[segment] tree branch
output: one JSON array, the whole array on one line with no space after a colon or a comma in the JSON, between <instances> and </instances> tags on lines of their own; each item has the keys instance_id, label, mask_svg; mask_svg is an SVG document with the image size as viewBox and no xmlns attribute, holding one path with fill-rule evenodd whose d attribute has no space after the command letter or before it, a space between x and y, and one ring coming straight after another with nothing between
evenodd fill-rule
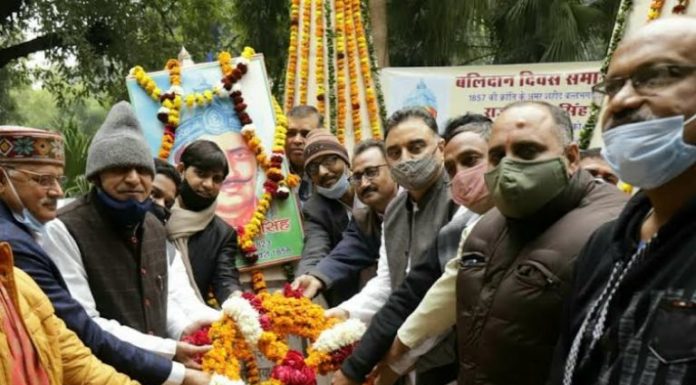
<instances>
[{"instance_id":1,"label":"tree branch","mask_svg":"<svg viewBox=\"0 0 696 385\"><path fill-rule=\"evenodd\" d=\"M60 47L64 45L62 38L56 33L49 33L34 39L4 48L0 48L0 68L2 68L14 59L21 58L33 53L57 47Z\"/></svg>"}]
</instances>

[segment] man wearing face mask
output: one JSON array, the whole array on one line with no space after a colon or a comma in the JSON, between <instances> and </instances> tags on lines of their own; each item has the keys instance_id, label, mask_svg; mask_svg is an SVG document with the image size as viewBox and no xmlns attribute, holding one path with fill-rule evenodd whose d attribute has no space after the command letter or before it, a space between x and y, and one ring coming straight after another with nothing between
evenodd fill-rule
<instances>
[{"instance_id":1,"label":"man wearing face mask","mask_svg":"<svg viewBox=\"0 0 696 385\"><path fill-rule=\"evenodd\" d=\"M547 379L554 346L559 334L561 310L571 280L575 258L592 232L604 223L616 217L625 202L625 195L613 186L596 183L591 175L579 167L579 149L571 140L571 122L567 112L556 106L541 102L518 102L506 107L494 123L488 145L489 171L483 176L495 206L477 224L464 242L457 282L457 324L459 364L458 384L508 384L533 385L543 384Z\"/></svg>"},{"instance_id":2,"label":"man wearing face mask","mask_svg":"<svg viewBox=\"0 0 696 385\"><path fill-rule=\"evenodd\" d=\"M356 318L368 323L386 302L393 290L397 289L404 281L410 266L417 266L433 257L428 253L435 248L439 230L452 219L457 207L450 197L447 177L443 165L444 140L439 136L435 119L423 108L406 108L393 113L387 123L385 137L388 164L393 177L404 189L388 206L383 223L383 234L376 276L355 296L334 309L327 311L329 315ZM416 365L417 383L430 385L445 384L452 381L454 372L454 356L452 341L445 341L421 358ZM362 383L374 364L371 359L364 359L359 353L348 358L334 376L333 383L337 385Z\"/></svg>"},{"instance_id":3,"label":"man wearing face mask","mask_svg":"<svg viewBox=\"0 0 696 385\"><path fill-rule=\"evenodd\" d=\"M302 257L295 271L298 276L306 274L320 262L342 239L342 234L349 222L349 215L359 202L355 197L353 189L349 182L350 164L347 151L329 131L324 129L316 129L309 132L304 151L305 166L304 170L312 180L316 192L305 202L302 211L304 220L303 224L305 235ZM324 297L330 306L334 306L358 292L357 280L324 292Z\"/></svg>"},{"instance_id":4,"label":"man wearing face mask","mask_svg":"<svg viewBox=\"0 0 696 385\"><path fill-rule=\"evenodd\" d=\"M372 139L368 139L357 144L354 150L352 173L350 179L358 199L367 206L354 209L346 230L342 235L342 240L334 247L329 255L324 258L308 273L297 278L293 284L293 289L301 288L306 297L312 298L319 292L342 284L346 281L355 281L359 273L360 282L367 282L374 274L375 265L379 257L382 219L387 206L396 195L398 188L387 168L384 142Z\"/></svg>"},{"instance_id":5,"label":"man wearing face mask","mask_svg":"<svg viewBox=\"0 0 696 385\"><path fill-rule=\"evenodd\" d=\"M352 365L345 367L347 374L357 377L365 376L374 365L385 355L400 325L416 307L430 287L443 274L443 266L456 255L463 231L471 227L477 221L478 217L492 206L483 179L483 174L485 170L487 149L486 140L490 133L491 120L482 115L469 114L450 120L445 129L445 168L451 180L452 199L461 206L450 222L438 232L436 245L427 250L428 254L420 264L413 266L405 279L389 298L372 320L359 345L348 360ZM433 332L430 339L396 363L404 351L399 351L399 358L392 355L386 359L376 372L377 384L392 384L401 374L405 374L418 359L444 338L449 337L452 347L455 343L450 330L454 322L441 321L450 311L454 319L453 306L445 307L431 312L423 328ZM449 370L450 378L443 377L441 383L449 382L457 375L453 360ZM429 378L427 383L435 383L435 379ZM436 327L441 323L445 323L444 327ZM419 383L426 383L421 378ZM440 368L442 373L448 372ZM472 207L471 212L466 206Z\"/></svg>"},{"instance_id":6,"label":"man wearing face mask","mask_svg":"<svg viewBox=\"0 0 696 385\"><path fill-rule=\"evenodd\" d=\"M386 353L386 347L394 340L392 347L382 360L375 373L377 385L391 384L409 368L411 364L431 346L449 333L456 322L456 298L455 293L457 273L461 255L461 246L478 219L494 205L485 185L484 174L487 168L487 143L491 129L491 120L483 115L468 114L449 120L444 132L445 148L445 168L451 181L450 185L452 200L461 207L450 223L441 230L438 236L437 246L425 263L413 267L401 287L393 293L387 303L374 318L364 337L364 348L358 348L357 353L364 349L372 355L370 364Z\"/></svg>"},{"instance_id":7,"label":"man wearing face mask","mask_svg":"<svg viewBox=\"0 0 696 385\"><path fill-rule=\"evenodd\" d=\"M196 355L205 352L210 347L197 347L178 341L181 337L198 329L207 316L192 309L179 309L177 300L170 295L169 270L166 252L166 232L159 220L149 213L151 204L150 196L152 180L154 176L154 164L139 124L131 107L126 101L113 106L89 147L85 175L95 185L91 191L60 210L58 218L47 225L43 246L60 271L72 295L102 328L123 340L181 363L191 368L200 369L200 365L195 362ZM183 367L177 366L179 372L172 374L180 380L185 373ZM207 375L199 375L199 380L204 382Z\"/></svg>"},{"instance_id":8,"label":"man wearing face mask","mask_svg":"<svg viewBox=\"0 0 696 385\"><path fill-rule=\"evenodd\" d=\"M162 223L166 223L171 214L171 209L179 192L179 187L181 184L181 176L174 166L170 164L166 161L158 158L154 158L156 173L152 183L151 201L153 202L151 211Z\"/></svg>"},{"instance_id":9,"label":"man wearing face mask","mask_svg":"<svg viewBox=\"0 0 696 385\"><path fill-rule=\"evenodd\" d=\"M216 200L229 169L225 155L215 143L205 140L197 140L187 146L183 152L177 168L183 177L179 196L173 206L171 218L166 225L168 235L179 251L188 274L189 280L199 299L206 300L209 290L220 305L235 291L241 290L238 271L235 265L235 259L241 257L238 252L236 233L228 224L216 215Z\"/></svg>"},{"instance_id":10,"label":"man wearing face mask","mask_svg":"<svg viewBox=\"0 0 696 385\"><path fill-rule=\"evenodd\" d=\"M578 257L575 277L550 380L555 384L645 383L686 385L696 383L694 291L696 287L696 114L696 22L694 18L676 17L652 22L621 42L613 56L605 79L593 91L606 95L607 99L603 122L604 155L621 180L641 189L628 203L618 218L597 230Z\"/></svg>"},{"instance_id":11,"label":"man wearing face mask","mask_svg":"<svg viewBox=\"0 0 696 385\"><path fill-rule=\"evenodd\" d=\"M99 359L144 384L161 385L172 385L182 383L177 370L185 371L180 364L173 364L171 360L138 348L111 335L94 322L79 303L73 298L63 277L54 263L36 241L46 235L44 224L56 217L57 200L63 195L60 185L63 179L64 152L62 138L57 134L41 130L19 127L0 127L0 145L9 150L0 153L0 238L11 245L14 256L14 264L29 275L49 298L57 315ZM186 379L192 384L205 382L206 377L197 371L186 370Z\"/></svg>"}]
</instances>

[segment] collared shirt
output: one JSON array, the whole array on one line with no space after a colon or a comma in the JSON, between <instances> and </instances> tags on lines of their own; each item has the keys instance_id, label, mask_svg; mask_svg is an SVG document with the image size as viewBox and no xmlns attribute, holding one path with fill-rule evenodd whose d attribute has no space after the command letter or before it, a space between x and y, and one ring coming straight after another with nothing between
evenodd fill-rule
<instances>
[{"instance_id":1,"label":"collared shirt","mask_svg":"<svg viewBox=\"0 0 696 385\"><path fill-rule=\"evenodd\" d=\"M180 256L172 256L172 263L169 268L167 307L167 332L172 339L163 338L143 333L113 320L100 317L95 300L90 289L87 275L82 260L80 251L75 240L71 235L62 221L56 219L46 224L46 232L42 239L40 244L57 266L66 283L71 294L84 308L87 313L106 331L120 339L141 348L171 359L176 352L177 343L184 329L190 324L197 320L204 320L213 321L219 319L219 313L201 303L190 285ZM185 368L182 364L174 362L171 373L165 384L177 385L182 383L185 375Z\"/></svg>"}]
</instances>

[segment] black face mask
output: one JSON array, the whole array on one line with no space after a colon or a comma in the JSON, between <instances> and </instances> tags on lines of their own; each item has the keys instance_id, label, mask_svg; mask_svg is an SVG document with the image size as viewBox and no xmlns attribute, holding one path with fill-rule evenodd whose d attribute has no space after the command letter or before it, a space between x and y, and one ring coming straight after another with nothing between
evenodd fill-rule
<instances>
[{"instance_id":1,"label":"black face mask","mask_svg":"<svg viewBox=\"0 0 696 385\"><path fill-rule=\"evenodd\" d=\"M181 185L179 193L184 204L185 208L191 211L201 211L209 207L216 201L217 197L208 198L200 196L193 190L185 179L184 180Z\"/></svg>"},{"instance_id":2,"label":"black face mask","mask_svg":"<svg viewBox=\"0 0 696 385\"><path fill-rule=\"evenodd\" d=\"M171 215L171 212L169 208L153 203L151 207L150 212L154 215L165 225Z\"/></svg>"}]
</instances>

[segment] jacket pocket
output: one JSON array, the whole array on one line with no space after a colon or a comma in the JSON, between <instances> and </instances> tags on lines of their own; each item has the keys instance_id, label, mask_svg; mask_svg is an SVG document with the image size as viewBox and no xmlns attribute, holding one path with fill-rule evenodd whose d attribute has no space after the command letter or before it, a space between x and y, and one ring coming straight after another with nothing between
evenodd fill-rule
<instances>
[{"instance_id":1,"label":"jacket pocket","mask_svg":"<svg viewBox=\"0 0 696 385\"><path fill-rule=\"evenodd\" d=\"M663 299L660 305L656 311L655 319L652 325L653 335L648 349L662 362L666 364L675 364L696 361L696 303L690 300L676 299Z\"/></svg>"},{"instance_id":2,"label":"jacket pocket","mask_svg":"<svg viewBox=\"0 0 696 385\"><path fill-rule=\"evenodd\" d=\"M561 283L561 279L556 275L542 263L534 260L525 260L520 263L515 270L515 274L518 280L525 284L541 288L551 288Z\"/></svg>"}]
</instances>

